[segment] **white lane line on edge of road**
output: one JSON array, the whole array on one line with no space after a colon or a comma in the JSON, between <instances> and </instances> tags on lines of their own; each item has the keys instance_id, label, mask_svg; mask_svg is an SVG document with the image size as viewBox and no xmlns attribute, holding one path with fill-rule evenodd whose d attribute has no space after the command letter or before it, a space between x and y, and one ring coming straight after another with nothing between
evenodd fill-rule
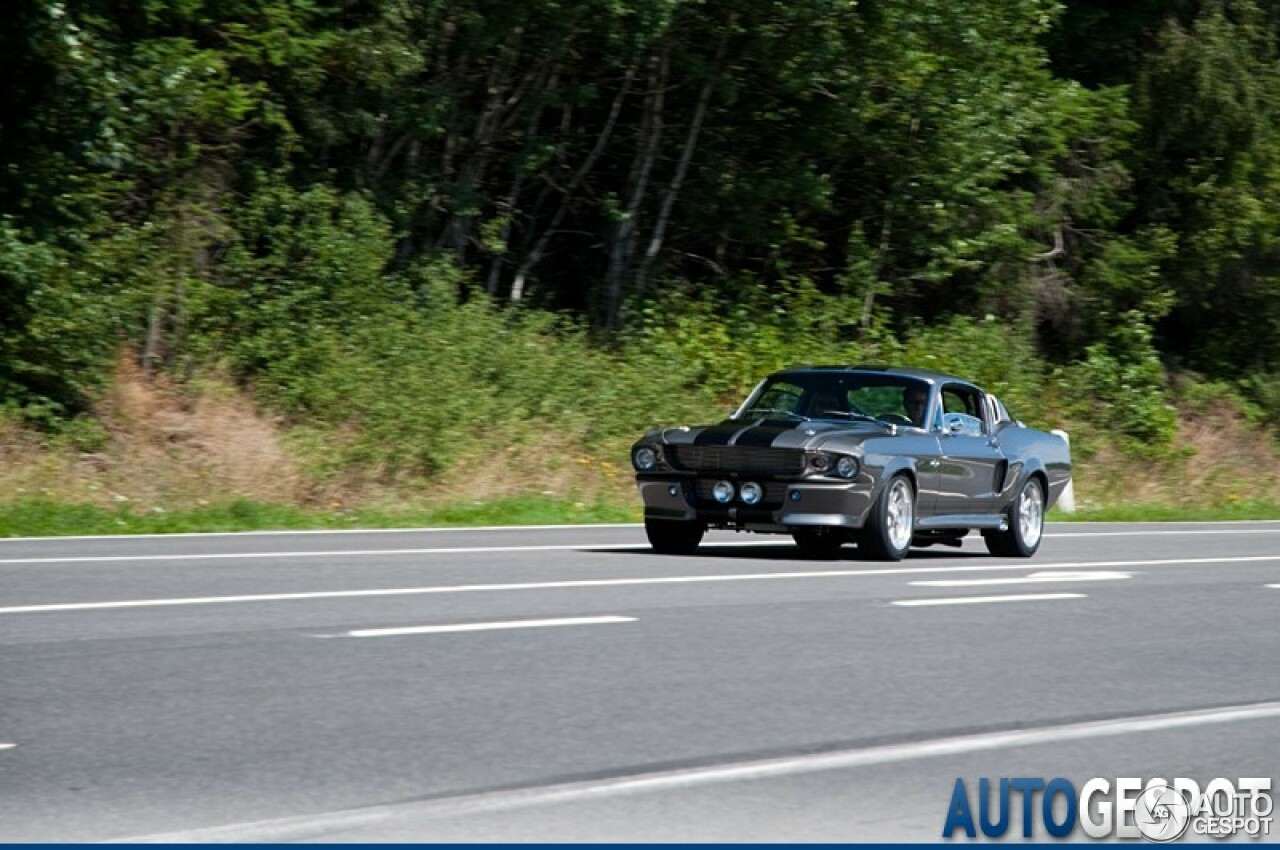
<instances>
[{"instance_id":1,"label":"white lane line on edge of road","mask_svg":"<svg viewBox=\"0 0 1280 850\"><path fill-rule=\"evenodd\" d=\"M501 592L554 589L687 584L875 576L904 576L916 574L1020 570L1027 570L1026 564L989 564L940 567L903 568L899 567L857 570L832 570L774 573L718 574L681 576L570 580L546 582L385 588L228 596L121 600L117 601L61 603L0 607L0 615L216 604L293 601L302 600L483 592ZM1280 561L1280 554L1218 558L1171 559L1139 561L1055 564L1060 568L1083 569L1105 567L1169 566L1211 563L1244 563Z\"/></svg>"},{"instance_id":2,"label":"white lane line on edge of road","mask_svg":"<svg viewBox=\"0 0 1280 850\"><path fill-rule=\"evenodd\" d=\"M989 596L951 597L934 597L891 601L892 605L903 607L919 607L1016 602L1035 601L1050 601L1087 598L1087 594L1075 593L1044 593L1042 594L1016 594Z\"/></svg>"},{"instance_id":3,"label":"white lane line on edge of road","mask_svg":"<svg viewBox=\"0 0 1280 850\"><path fill-rule=\"evenodd\" d=\"M370 534L497 532L557 530L643 528L643 523L586 523L570 524L475 526L444 526L401 528L315 529L287 529L222 532L174 532L168 533L0 537L0 547L7 543L109 540L126 540L237 537ZM1046 531L1046 536L1095 536L1113 534L1184 534L1203 533L1197 529L1067 532ZM1280 520L1220 520L1216 521L1185 521L1168 523L1172 525L1222 526L1280 524ZM1244 533L1275 533L1270 529L1258 529ZM1079 524L1055 521L1046 524L1054 526ZM1228 528L1214 533L1241 533ZM1130 523L1114 523L1121 526Z\"/></svg>"},{"instance_id":4,"label":"white lane line on edge of road","mask_svg":"<svg viewBox=\"0 0 1280 850\"><path fill-rule=\"evenodd\" d=\"M930 587L966 587L1092 581L1122 580L1132 578L1132 573L1100 570L1091 572L1051 571L1042 571L1021 577L999 578L923 580L910 582L911 586Z\"/></svg>"},{"instance_id":5,"label":"white lane line on edge of road","mask_svg":"<svg viewBox=\"0 0 1280 850\"><path fill-rule=\"evenodd\" d=\"M617 616L598 616L594 617L564 618L426 626L352 630L345 633L347 637L364 638L487 631L625 623L636 622L636 618Z\"/></svg>"},{"instance_id":6,"label":"white lane line on edge of road","mask_svg":"<svg viewBox=\"0 0 1280 850\"><path fill-rule=\"evenodd\" d=\"M0 566L18 565L96 563L159 562L201 560L237 560L336 557L356 557L422 555L506 553L556 551L621 551L650 548L645 542L639 541L632 543L586 543L509 546L447 547L392 549L258 552L254 553L187 553L163 555L71 556L61 557L0 559ZM763 547L790 544L781 540L749 540L745 541L710 541L701 545L710 548Z\"/></svg>"},{"instance_id":7,"label":"white lane line on edge of road","mask_svg":"<svg viewBox=\"0 0 1280 850\"><path fill-rule=\"evenodd\" d=\"M562 530L643 528L643 523L585 523L579 524L517 525L493 526L449 526L398 528L265 530L226 532L178 532L166 533L10 537L0 537L0 545L10 542L55 542L59 541L134 540L180 538L249 537L320 535L425 533L448 533Z\"/></svg>"},{"instance_id":8,"label":"white lane line on edge of road","mask_svg":"<svg viewBox=\"0 0 1280 850\"><path fill-rule=\"evenodd\" d=\"M824 753L753 760L533 788L490 792L451 799L394 804L167 833L131 837L107 843L248 842L280 843L354 829L386 827L413 819L454 817L644 793L686 789L733 782L769 779L1023 747L1265 719L1280 717L1280 701L1136 716L922 740L909 743L850 748ZM375 831L368 840L377 840Z\"/></svg>"},{"instance_id":9,"label":"white lane line on edge of road","mask_svg":"<svg viewBox=\"0 0 1280 850\"><path fill-rule=\"evenodd\" d=\"M439 547L404 549L357 549L295 550L291 552L181 552L173 554L110 554L106 556L84 556L0 558L0 567L36 565L40 563L136 563L174 561L237 561L266 558L311 558L401 556L416 554L473 554L515 552L572 552L576 550L608 550L649 549L643 539L633 543L569 543L522 545L503 547ZM1280 524L1274 529L1136 531L1067 531L1063 533L1046 533L1046 538L1118 538L1122 536L1205 534L1280 534ZM709 549L748 547L784 547L791 544L785 535L763 540L709 540L700 545ZM495 526L490 529L415 529L421 531L496 531L530 526ZM11 540L95 540L101 538L0 538L0 546ZM308 534L301 531L243 531L243 535ZM197 534L135 535L139 538L202 536ZM564 530L586 527L614 527L632 529L640 526L618 525L614 526L563 526ZM134 535L110 535L100 539L129 540ZM369 534L396 534L398 529L372 530ZM543 530L561 529L562 526L531 526ZM346 531L333 531L333 534L346 534Z\"/></svg>"}]
</instances>

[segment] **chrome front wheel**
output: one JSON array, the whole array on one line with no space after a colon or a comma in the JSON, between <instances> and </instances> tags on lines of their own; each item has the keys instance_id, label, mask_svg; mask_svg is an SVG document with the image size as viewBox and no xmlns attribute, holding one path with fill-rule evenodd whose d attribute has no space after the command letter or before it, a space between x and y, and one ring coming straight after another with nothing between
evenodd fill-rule
<instances>
[{"instance_id":1,"label":"chrome front wheel","mask_svg":"<svg viewBox=\"0 0 1280 850\"><path fill-rule=\"evenodd\" d=\"M858 547L862 557L877 560L901 560L909 550L914 529L915 509L915 492L909 477L899 474L888 482L869 513L862 529L858 535Z\"/></svg>"},{"instance_id":2,"label":"chrome front wheel","mask_svg":"<svg viewBox=\"0 0 1280 850\"><path fill-rule=\"evenodd\" d=\"M914 510L914 495L908 481L901 477L894 480L890 485L888 499L887 521L889 542L896 549L904 550L909 546L913 530Z\"/></svg>"}]
</instances>

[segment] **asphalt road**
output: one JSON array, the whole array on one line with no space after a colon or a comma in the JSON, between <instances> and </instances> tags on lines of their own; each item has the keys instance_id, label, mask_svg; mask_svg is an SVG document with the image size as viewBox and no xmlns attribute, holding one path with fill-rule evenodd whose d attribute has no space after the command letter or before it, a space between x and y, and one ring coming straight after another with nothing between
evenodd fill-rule
<instances>
[{"instance_id":1,"label":"asphalt road","mask_svg":"<svg viewBox=\"0 0 1280 850\"><path fill-rule=\"evenodd\" d=\"M264 534L0 541L0 840L83 841L144 838L253 841L936 840L958 776L975 789L979 777L1140 777L1268 777L1280 788L1280 522L1190 525L1051 525L1039 555L1030 560L992 559L976 537L957 549L917 550L902 564L805 560L782 538L715 534L695 557L653 556L637 527Z\"/></svg>"}]
</instances>

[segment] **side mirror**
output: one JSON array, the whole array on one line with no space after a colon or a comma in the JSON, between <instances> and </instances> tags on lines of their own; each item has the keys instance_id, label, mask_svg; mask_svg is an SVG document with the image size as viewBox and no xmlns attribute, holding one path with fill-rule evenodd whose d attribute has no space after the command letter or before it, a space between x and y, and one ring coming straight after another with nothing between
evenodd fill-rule
<instances>
[{"instance_id":1,"label":"side mirror","mask_svg":"<svg viewBox=\"0 0 1280 850\"><path fill-rule=\"evenodd\" d=\"M954 412L943 415L943 431L945 435L962 436L983 436L983 425L981 419L961 413Z\"/></svg>"}]
</instances>

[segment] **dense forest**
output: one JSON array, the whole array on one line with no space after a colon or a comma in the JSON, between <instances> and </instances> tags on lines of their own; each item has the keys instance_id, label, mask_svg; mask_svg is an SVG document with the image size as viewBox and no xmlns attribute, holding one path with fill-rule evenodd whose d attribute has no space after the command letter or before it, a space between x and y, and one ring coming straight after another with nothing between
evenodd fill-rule
<instances>
[{"instance_id":1,"label":"dense forest","mask_svg":"<svg viewBox=\"0 0 1280 850\"><path fill-rule=\"evenodd\" d=\"M940 358L1031 393L1051 374L1108 405L1108 422L1141 443L1169 439L1168 376L1185 373L1224 383L1258 409L1280 414L1274 371L1280 364L1280 5L1266 0L785 0L77 0L13 0L0 27L0 161L0 399L11 413L50 428L84 413L120 351L132 352L147 375L187 376L214 363L286 417L361 430L365 452L409 440L394 463L428 474L450 463L447 431L455 422L515 414L558 421L575 392L621 417L618 432L699 408L679 398L732 396L766 368L814 356L910 358L956 348L970 359ZM459 401L480 386L498 398ZM582 429L600 426L584 403Z\"/></svg>"}]
</instances>

